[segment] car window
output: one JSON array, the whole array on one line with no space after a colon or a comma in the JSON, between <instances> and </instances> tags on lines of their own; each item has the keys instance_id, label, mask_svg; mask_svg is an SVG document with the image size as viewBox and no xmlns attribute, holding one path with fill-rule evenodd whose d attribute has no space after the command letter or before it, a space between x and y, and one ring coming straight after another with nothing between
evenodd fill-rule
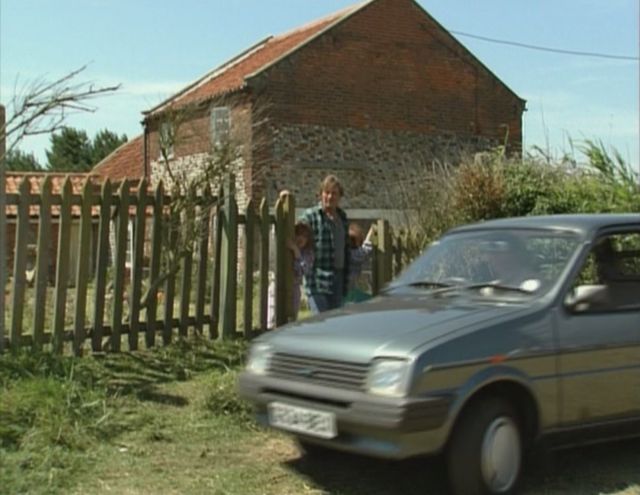
<instances>
[{"instance_id":1,"label":"car window","mask_svg":"<svg viewBox=\"0 0 640 495\"><path fill-rule=\"evenodd\" d=\"M473 280L488 279L490 275L481 255L479 247L473 243L467 242L461 242L457 243L446 243L446 245L438 245L434 246L430 262L416 266L415 279L421 279L428 278L435 281L445 281L453 279Z\"/></svg>"},{"instance_id":2,"label":"car window","mask_svg":"<svg viewBox=\"0 0 640 495\"><path fill-rule=\"evenodd\" d=\"M471 286L491 282L515 288L522 287L528 292L542 294L558 280L579 243L577 236L570 232L540 229L484 229L478 231L450 234L435 243L421 256L416 260L393 282L392 286L423 284L438 287L444 285ZM514 294L502 293L507 298Z\"/></svg>"},{"instance_id":3,"label":"car window","mask_svg":"<svg viewBox=\"0 0 640 495\"><path fill-rule=\"evenodd\" d=\"M576 240L572 237L563 237L555 235L553 236L531 236L526 244L527 251L532 253L533 263L543 279L548 280L553 280L557 278L565 267L567 261L575 249L576 245Z\"/></svg>"},{"instance_id":4,"label":"car window","mask_svg":"<svg viewBox=\"0 0 640 495\"><path fill-rule=\"evenodd\" d=\"M606 311L614 311L640 308L640 232L628 232L602 236L596 240L572 287L572 292L576 292L580 286L601 286L603 290L597 299L582 307L581 312Z\"/></svg>"}]
</instances>

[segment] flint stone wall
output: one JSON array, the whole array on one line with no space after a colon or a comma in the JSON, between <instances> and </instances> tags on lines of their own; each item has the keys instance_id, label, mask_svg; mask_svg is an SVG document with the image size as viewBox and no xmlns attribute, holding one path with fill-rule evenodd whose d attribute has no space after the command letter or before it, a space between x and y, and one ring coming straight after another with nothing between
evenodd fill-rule
<instances>
[{"instance_id":1,"label":"flint stone wall","mask_svg":"<svg viewBox=\"0 0 640 495\"><path fill-rule=\"evenodd\" d=\"M317 203L319 182L329 173L337 174L346 192L341 205L349 209L395 209L399 208L398 197L403 187L410 187L413 181L421 180L434 163L448 161L455 164L462 155L484 151L496 146L497 142L482 137L472 136L466 138L453 135L429 135L412 132L386 131L372 129L332 128L315 125L282 125L272 130L273 142L273 158L266 177L267 193L270 203L275 200L279 191L287 189L295 195L297 207L308 207Z\"/></svg>"}]
</instances>

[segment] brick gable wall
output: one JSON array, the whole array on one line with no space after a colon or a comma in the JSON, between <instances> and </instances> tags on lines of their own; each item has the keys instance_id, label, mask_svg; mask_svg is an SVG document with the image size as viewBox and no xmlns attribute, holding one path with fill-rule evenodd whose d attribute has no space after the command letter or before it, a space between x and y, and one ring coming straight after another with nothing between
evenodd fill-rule
<instances>
[{"instance_id":1,"label":"brick gable wall","mask_svg":"<svg viewBox=\"0 0 640 495\"><path fill-rule=\"evenodd\" d=\"M488 138L503 139L505 125L509 125L512 141L519 144L521 140L521 110L519 100L458 46L412 0L380 0L369 5L267 72L263 84L274 107L274 120L288 123L417 132L430 134L448 132L463 136L481 135Z\"/></svg>"},{"instance_id":2,"label":"brick gable wall","mask_svg":"<svg viewBox=\"0 0 640 495\"><path fill-rule=\"evenodd\" d=\"M522 134L521 121L523 102L457 43L412 0L376 0L248 81L249 87L232 98L232 125L239 123L252 129L246 135L246 145L251 153L244 162L247 168L239 175L238 189L258 199L265 196L273 203L279 190L286 188L296 193L298 207L314 204L318 180L328 173L337 173L350 193L345 199L345 207L361 209L392 209L397 206L394 201L394 187L406 180L406 169L448 157L453 160L462 153L480 151L503 143L508 129L511 151L520 151ZM209 104L194 114L176 150L176 165L188 168L200 166L209 148ZM152 123L148 137L149 159L152 165L159 155L157 129ZM261 119L252 114L266 110L258 107L268 107L268 124L255 131L251 121Z\"/></svg>"},{"instance_id":3,"label":"brick gable wall","mask_svg":"<svg viewBox=\"0 0 640 495\"><path fill-rule=\"evenodd\" d=\"M264 183L265 194L273 200L279 190L286 188L295 192L299 206L307 206L315 202L318 181L327 173L336 173L345 183L348 194L343 202L347 208L389 210L397 207L397 191L407 180L412 168L447 158L454 161L460 154L484 150L503 143L508 129L511 151L520 151L522 102L486 69L448 36L446 32L411 0L377 0L279 63L251 82L271 103L271 155Z\"/></svg>"}]
</instances>

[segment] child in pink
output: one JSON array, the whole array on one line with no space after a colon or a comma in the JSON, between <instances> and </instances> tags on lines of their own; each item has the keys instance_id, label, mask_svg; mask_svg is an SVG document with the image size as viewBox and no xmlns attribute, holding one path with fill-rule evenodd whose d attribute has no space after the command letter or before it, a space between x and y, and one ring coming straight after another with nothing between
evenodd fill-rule
<instances>
[{"instance_id":1,"label":"child in pink","mask_svg":"<svg viewBox=\"0 0 640 495\"><path fill-rule=\"evenodd\" d=\"M301 299L301 286L303 282L303 278L312 272L314 263L313 240L313 234L311 229L307 223L299 222L294 225L294 238L288 240L287 247L292 251L293 257L293 274L292 303L294 319L296 319L299 311ZM275 310L276 286L275 281L273 278L269 283L268 308L268 328L275 328Z\"/></svg>"},{"instance_id":2,"label":"child in pink","mask_svg":"<svg viewBox=\"0 0 640 495\"><path fill-rule=\"evenodd\" d=\"M369 299L372 295L364 288L360 278L365 264L369 259L373 252L373 246L372 239L375 234L375 226L370 228L365 239L363 228L358 224L353 222L349 224L349 235L350 255L348 285L348 290L346 298L346 302L360 302Z\"/></svg>"},{"instance_id":3,"label":"child in pink","mask_svg":"<svg viewBox=\"0 0 640 495\"><path fill-rule=\"evenodd\" d=\"M294 258L293 267L294 276L293 285L293 311L294 319L296 319L299 311L301 298L301 288L303 281L303 277L307 276L312 272L314 263L313 238L313 233L309 225L303 222L297 222L294 227L294 241L289 241L288 246L293 253Z\"/></svg>"}]
</instances>

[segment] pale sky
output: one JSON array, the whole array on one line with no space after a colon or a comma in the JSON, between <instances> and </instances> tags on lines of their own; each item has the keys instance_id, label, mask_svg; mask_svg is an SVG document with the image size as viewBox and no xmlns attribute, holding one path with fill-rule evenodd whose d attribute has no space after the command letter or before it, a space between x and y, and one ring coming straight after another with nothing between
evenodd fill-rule
<instances>
[{"instance_id":1,"label":"pale sky","mask_svg":"<svg viewBox=\"0 0 640 495\"><path fill-rule=\"evenodd\" d=\"M90 62L80 79L102 85L123 84L119 93L96 101L95 113L69 116L68 125L86 130L90 137L103 127L132 138L141 132L141 114L192 81L268 35L282 33L353 4L351 0L0 0L0 101L6 105L14 93L14 88L38 78L54 79ZM455 33L456 37L518 95L528 101L523 123L525 147L539 146L557 156L571 151L570 140L596 139L616 148L638 170L640 149L639 74L639 0L418 0L419 4L449 31L531 45L636 58L628 60L562 54L485 41ZM25 140L19 148L34 153L44 165L48 136Z\"/></svg>"}]
</instances>

